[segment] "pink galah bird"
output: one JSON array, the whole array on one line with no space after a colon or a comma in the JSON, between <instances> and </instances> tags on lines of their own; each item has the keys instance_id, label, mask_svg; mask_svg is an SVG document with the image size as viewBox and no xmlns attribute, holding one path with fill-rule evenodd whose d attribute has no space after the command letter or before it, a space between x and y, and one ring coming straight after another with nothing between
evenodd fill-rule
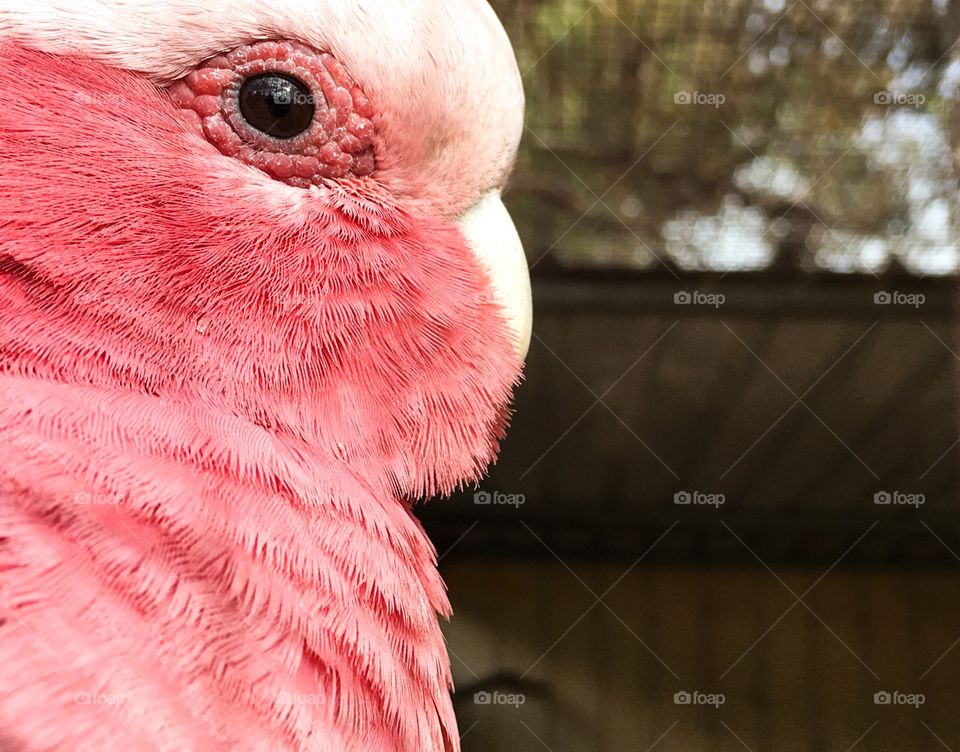
<instances>
[{"instance_id":1,"label":"pink galah bird","mask_svg":"<svg viewBox=\"0 0 960 752\"><path fill-rule=\"evenodd\" d=\"M0 0L0 625L0 750L88 750L354 750L427 752L460 748L451 702L449 663L436 615L450 613L432 546L411 511L411 501L477 479L496 453L530 333L529 283L519 242L500 198L522 131L522 88L509 42L490 7L478 0Z\"/></svg>"}]
</instances>

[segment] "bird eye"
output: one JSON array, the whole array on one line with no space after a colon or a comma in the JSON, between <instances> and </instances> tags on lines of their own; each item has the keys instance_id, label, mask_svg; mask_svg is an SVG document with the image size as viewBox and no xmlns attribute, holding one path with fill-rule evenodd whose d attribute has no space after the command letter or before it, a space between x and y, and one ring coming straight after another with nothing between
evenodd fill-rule
<instances>
[{"instance_id":1,"label":"bird eye","mask_svg":"<svg viewBox=\"0 0 960 752\"><path fill-rule=\"evenodd\" d=\"M310 89L302 82L292 77L273 72L269 72L248 78L242 85L239 94L239 107L244 119L254 128L276 138L285 139L292 138L306 131L312 123L315 111L314 99Z\"/></svg>"},{"instance_id":2,"label":"bird eye","mask_svg":"<svg viewBox=\"0 0 960 752\"><path fill-rule=\"evenodd\" d=\"M289 185L305 188L333 179L368 177L376 171L374 106L344 66L329 52L319 51L298 42L279 40L256 42L213 57L167 88L175 105L190 114L188 119L199 124L203 134L221 153L256 168Z\"/></svg>"}]
</instances>

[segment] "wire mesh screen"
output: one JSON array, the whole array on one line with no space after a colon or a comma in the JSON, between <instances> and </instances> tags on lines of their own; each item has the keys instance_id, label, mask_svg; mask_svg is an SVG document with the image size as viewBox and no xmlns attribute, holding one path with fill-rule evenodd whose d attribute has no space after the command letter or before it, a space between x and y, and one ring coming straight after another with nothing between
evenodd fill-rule
<instances>
[{"instance_id":1,"label":"wire mesh screen","mask_svg":"<svg viewBox=\"0 0 960 752\"><path fill-rule=\"evenodd\" d=\"M960 65L954 45L960 32L960 3L944 0L794 0L494 0L516 47L528 95L528 128L516 177L507 198L524 236L535 272L596 268L671 271L949 275L958 271L957 180L953 156Z\"/></svg>"}]
</instances>

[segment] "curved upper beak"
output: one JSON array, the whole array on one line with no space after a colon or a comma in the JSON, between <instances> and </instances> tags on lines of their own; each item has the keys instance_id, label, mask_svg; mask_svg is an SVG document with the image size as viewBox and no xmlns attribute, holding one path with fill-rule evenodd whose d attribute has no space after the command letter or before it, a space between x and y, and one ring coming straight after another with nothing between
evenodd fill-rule
<instances>
[{"instance_id":1,"label":"curved upper beak","mask_svg":"<svg viewBox=\"0 0 960 752\"><path fill-rule=\"evenodd\" d=\"M488 273L495 298L502 308L505 317L511 328L515 346L520 358L524 358L528 352L532 331L532 296L529 272L521 241L498 190L492 190L486 194L456 222L477 257Z\"/></svg>"}]
</instances>

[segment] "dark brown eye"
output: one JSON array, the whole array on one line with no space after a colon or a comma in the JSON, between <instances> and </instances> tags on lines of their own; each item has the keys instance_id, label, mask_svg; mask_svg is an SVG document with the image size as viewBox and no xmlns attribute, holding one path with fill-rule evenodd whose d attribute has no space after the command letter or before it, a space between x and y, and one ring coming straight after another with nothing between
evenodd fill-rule
<instances>
[{"instance_id":1,"label":"dark brown eye","mask_svg":"<svg viewBox=\"0 0 960 752\"><path fill-rule=\"evenodd\" d=\"M331 54L288 40L255 42L212 57L168 88L175 105L190 113L190 124L199 123L205 137L223 154L258 169L279 181L301 188L324 185L329 180L367 177L376 172L374 106L341 62Z\"/></svg>"},{"instance_id":2,"label":"dark brown eye","mask_svg":"<svg viewBox=\"0 0 960 752\"><path fill-rule=\"evenodd\" d=\"M239 94L239 105L242 116L251 127L279 139L288 139L299 135L309 128L313 120L315 112L314 96L307 85L293 77L274 72L268 72L248 78L242 85Z\"/></svg>"}]
</instances>

